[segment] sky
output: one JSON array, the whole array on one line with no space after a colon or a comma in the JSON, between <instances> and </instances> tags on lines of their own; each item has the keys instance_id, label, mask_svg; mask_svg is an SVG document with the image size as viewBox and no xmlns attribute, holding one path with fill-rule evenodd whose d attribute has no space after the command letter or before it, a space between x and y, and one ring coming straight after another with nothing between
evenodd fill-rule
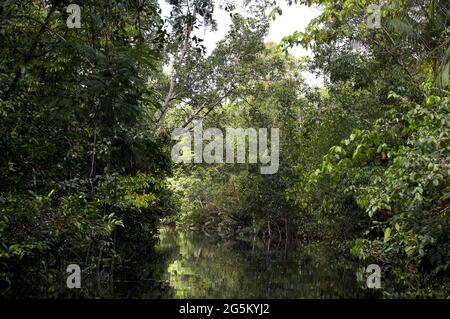
<instances>
[{"instance_id":1,"label":"sky","mask_svg":"<svg viewBox=\"0 0 450 319\"><path fill-rule=\"evenodd\" d=\"M321 12L319 8L314 8L301 5L296 5L288 6L286 1L278 1L279 6L282 10L282 16L277 16L276 20L271 22L269 33L266 37L266 42L280 42L284 36L291 34L295 31L303 31L311 20L318 16ZM228 12L220 9L216 0L216 6L214 12L214 18L217 23L217 31L213 32L209 30L202 30L199 35L203 40L208 54L214 49L217 42L224 38L229 29L231 19ZM307 83L313 86L320 86L324 83L322 78L317 78L312 74L304 71L303 75ZM288 50L293 56L310 56L311 52L299 46ZM163 19L169 15L171 7L165 0L158 0L162 11Z\"/></svg>"}]
</instances>

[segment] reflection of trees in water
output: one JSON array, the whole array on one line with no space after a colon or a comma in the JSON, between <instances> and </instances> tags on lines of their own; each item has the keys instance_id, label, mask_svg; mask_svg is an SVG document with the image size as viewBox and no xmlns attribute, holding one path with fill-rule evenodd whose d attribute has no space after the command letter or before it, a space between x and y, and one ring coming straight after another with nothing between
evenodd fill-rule
<instances>
[{"instance_id":1,"label":"reflection of trees in water","mask_svg":"<svg viewBox=\"0 0 450 319\"><path fill-rule=\"evenodd\" d=\"M176 245L165 249L154 249L158 242L156 237L143 234L130 238L121 238L119 233L115 240L114 254L100 253L87 262L76 256L67 260L55 257L52 264L44 264L39 257L23 259L17 266L14 272L14 285L10 285L6 282L0 288L5 297L13 298L17 296L32 298L146 298L166 298L172 296L171 289L162 279L167 267L168 261L173 259L177 251ZM76 263L80 265L82 271L81 278L81 289L67 289L66 284L67 275L66 266L72 263Z\"/></svg>"},{"instance_id":2,"label":"reflection of trees in water","mask_svg":"<svg viewBox=\"0 0 450 319\"><path fill-rule=\"evenodd\" d=\"M169 260L173 252L169 250L156 250L157 239L153 239L152 243L142 244L134 243L134 245L125 245L121 251L121 255L127 258L114 269L115 280L113 285L108 286L114 289L113 295L117 298L166 298L171 297L170 287L162 280Z\"/></svg>"},{"instance_id":3,"label":"reflection of trees in water","mask_svg":"<svg viewBox=\"0 0 450 319\"><path fill-rule=\"evenodd\" d=\"M33 271L15 281L21 283L9 292L11 296L19 296L61 298L75 297L88 298L232 298L283 298L362 297L365 293L359 289L355 279L355 268L345 260L340 260L328 248L318 245L298 246L285 241L269 243L255 238L228 241L203 235L182 233L162 228L159 243L157 237L141 236L134 238L115 238L115 257L105 256L99 259L95 266L87 268L81 263L82 273L82 289L67 290L65 266L74 261L62 261L57 265L42 267L38 262L34 263ZM31 269L29 264L24 264L26 268ZM22 273L19 268L17 273Z\"/></svg>"},{"instance_id":4,"label":"reflection of trees in water","mask_svg":"<svg viewBox=\"0 0 450 319\"><path fill-rule=\"evenodd\" d=\"M252 240L227 241L210 239L204 236L167 231L162 234L161 245L177 242L179 249L179 254L168 267L167 279L170 285L175 291L175 297L180 298L321 298L325 297L338 298L363 297L364 291L360 290L356 281L354 267L344 260L340 260L328 248L318 245L310 245L306 247L294 246L284 243L272 243L275 248L267 249L267 242Z\"/></svg>"}]
</instances>

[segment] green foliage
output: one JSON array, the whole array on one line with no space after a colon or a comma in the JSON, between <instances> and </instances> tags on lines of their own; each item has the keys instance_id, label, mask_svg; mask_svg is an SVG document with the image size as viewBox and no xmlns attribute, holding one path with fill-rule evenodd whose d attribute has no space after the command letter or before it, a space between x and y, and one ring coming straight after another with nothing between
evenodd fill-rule
<instances>
[{"instance_id":1,"label":"green foliage","mask_svg":"<svg viewBox=\"0 0 450 319\"><path fill-rule=\"evenodd\" d=\"M449 226L449 190L450 174L448 158L449 154L450 111L448 99L429 95L423 105L416 105L404 99L399 100L399 107L389 112L386 117L376 121L372 129L361 131L357 130L347 139L343 140L339 146L332 147L323 160L321 168L312 174L309 179L308 189L316 189L326 183L336 192L352 194L361 209L371 218L364 233L366 240L357 239L351 253L360 258L367 259L393 267L392 273L396 276L410 268L415 274L424 271L431 274L434 280L448 276L449 254L448 232Z\"/></svg>"},{"instance_id":2,"label":"green foliage","mask_svg":"<svg viewBox=\"0 0 450 319\"><path fill-rule=\"evenodd\" d=\"M448 285L438 285L443 281L448 281L449 246L449 197L448 142L449 134L448 75L448 24L446 16L449 4L444 1L390 1L382 6L382 28L368 29L366 9L373 1L352 1L332 2L320 1L292 1L297 3L316 4L324 7L322 14L310 24L305 32L297 32L285 38L281 46L285 48L298 44L312 48L315 55L310 65L314 69L323 71L327 77L327 94L318 99L317 95L310 101L327 101L326 106L320 109L305 110L305 124L321 119L315 126L305 125L302 145L311 152L300 149L297 169L301 175L299 181L288 190L289 197L298 204L305 222L322 227L303 226L303 233L335 242L343 238L342 248L348 248L352 255L362 260L380 264L389 278L383 282L391 282L384 289L385 296L406 296L449 297Z\"/></svg>"},{"instance_id":3,"label":"green foliage","mask_svg":"<svg viewBox=\"0 0 450 319\"><path fill-rule=\"evenodd\" d=\"M274 175L260 175L260 164L240 164L188 165L178 171L172 183L174 191L180 199L181 213L178 222L193 229L202 229L208 232L218 232L225 236L247 235L252 233L268 236L286 234L288 224L293 222L296 218L291 206L285 199L285 190L294 180L291 167L295 160L293 156L296 145L292 137L297 135L298 108L301 104L299 95L305 87L300 74L303 65L301 61L285 55L272 44L264 45L263 38L267 29L267 23L250 18L246 19L235 17L234 25L228 35L218 46L205 63L210 66L214 63L220 83L234 86L228 96L228 101L214 109L203 122L203 128L212 127L221 128L225 132L226 127L235 128L279 128L282 133L280 137L280 165L278 173ZM177 111L170 114L168 120L177 120L186 108L181 102ZM228 79L228 74L232 74L232 83Z\"/></svg>"},{"instance_id":4,"label":"green foliage","mask_svg":"<svg viewBox=\"0 0 450 319\"><path fill-rule=\"evenodd\" d=\"M303 31L286 36L280 46L264 42L272 19L283 12L271 1L246 2L245 15L234 14L234 2L223 4L233 20L228 33L209 56L194 30L201 26L215 28L213 1L169 1L172 11L164 22L156 1L74 1L82 6L82 28L73 30L66 27L68 1L3 1L0 5L0 214L0 285L2 297L59 297L114 296L114 279L101 283L101 276L116 276L119 282L143 281L134 291L124 290L125 297L141 296L149 280L151 288L165 293L164 285L153 280L159 266L168 267L170 282L180 296L203 296L203 292L184 291L186 276L203 272L198 284L210 290L217 268L225 268L230 285L223 285L225 296L241 296L235 287L242 281L254 290L259 283L244 264L263 260L258 254L249 259L222 248L199 247L181 237L182 259L165 266L161 252L155 249L160 220L209 235L220 234L222 242L232 237L260 239L270 245L274 237L279 243L290 238L309 241L317 265L325 265L315 244L318 240L360 264L377 263L383 267L385 297L449 297L450 120L449 95L450 52L447 0L391 0L382 7L382 28L368 28L366 7L378 1L358 0L296 0L288 2L321 6L324 11ZM166 135L174 126L191 128L193 119L203 119L203 127L280 128L280 167L276 175L260 175L260 164L181 165L173 169L168 156L171 144ZM61 278L68 263L80 264L89 283L80 292L66 292ZM325 88L309 88L300 76L307 67L325 76ZM312 59L297 59L286 53L288 48L299 44L313 51ZM215 257L213 265L200 259L204 253ZM171 64L172 70L166 75L163 65ZM364 268L355 273L361 281ZM236 273L235 259L242 267ZM165 21L171 28L164 30Z\"/></svg>"},{"instance_id":5,"label":"green foliage","mask_svg":"<svg viewBox=\"0 0 450 319\"><path fill-rule=\"evenodd\" d=\"M159 103L155 89L146 82L156 77L156 70L161 64L161 57L157 50L160 44L162 20L157 13L157 4L149 1L143 6L127 1L102 2L82 0L82 29L67 29L66 3L62 1L8 1L1 5L0 41L2 45L0 62L0 164L0 245L1 283L8 282L9 290L1 292L6 295L37 296L46 295L56 277L64 274L65 267L71 262L79 264L87 272L112 264L112 258L128 258L121 247L123 242L131 243L150 239L156 232L157 221L172 210L165 179L170 170L166 139L149 130L149 114ZM87 287L80 295L93 293Z\"/></svg>"}]
</instances>

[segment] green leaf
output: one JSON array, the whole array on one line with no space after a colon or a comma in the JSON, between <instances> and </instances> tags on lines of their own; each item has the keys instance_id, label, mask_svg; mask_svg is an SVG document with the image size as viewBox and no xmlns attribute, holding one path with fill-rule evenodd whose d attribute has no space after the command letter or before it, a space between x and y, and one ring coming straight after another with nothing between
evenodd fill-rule
<instances>
[{"instance_id":1,"label":"green leaf","mask_svg":"<svg viewBox=\"0 0 450 319\"><path fill-rule=\"evenodd\" d=\"M391 227L390 229L389 227L385 229L384 234L384 242L385 242L390 238L391 234Z\"/></svg>"}]
</instances>

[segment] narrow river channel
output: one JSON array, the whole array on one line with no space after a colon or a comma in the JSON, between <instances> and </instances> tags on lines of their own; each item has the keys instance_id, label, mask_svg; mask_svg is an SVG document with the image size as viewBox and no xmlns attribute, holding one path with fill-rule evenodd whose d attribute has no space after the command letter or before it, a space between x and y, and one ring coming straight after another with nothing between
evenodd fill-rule
<instances>
[{"instance_id":1,"label":"narrow river channel","mask_svg":"<svg viewBox=\"0 0 450 319\"><path fill-rule=\"evenodd\" d=\"M256 240L222 240L210 237L205 234L179 232L169 228L165 228L160 230L160 240L156 250L165 251L168 259L165 270L162 275L162 280L168 288L168 293L175 298L360 298L365 296L367 292L361 288L361 283L357 281L355 266L346 261L330 249L320 244L304 246L290 244L286 242L266 243Z\"/></svg>"}]
</instances>

